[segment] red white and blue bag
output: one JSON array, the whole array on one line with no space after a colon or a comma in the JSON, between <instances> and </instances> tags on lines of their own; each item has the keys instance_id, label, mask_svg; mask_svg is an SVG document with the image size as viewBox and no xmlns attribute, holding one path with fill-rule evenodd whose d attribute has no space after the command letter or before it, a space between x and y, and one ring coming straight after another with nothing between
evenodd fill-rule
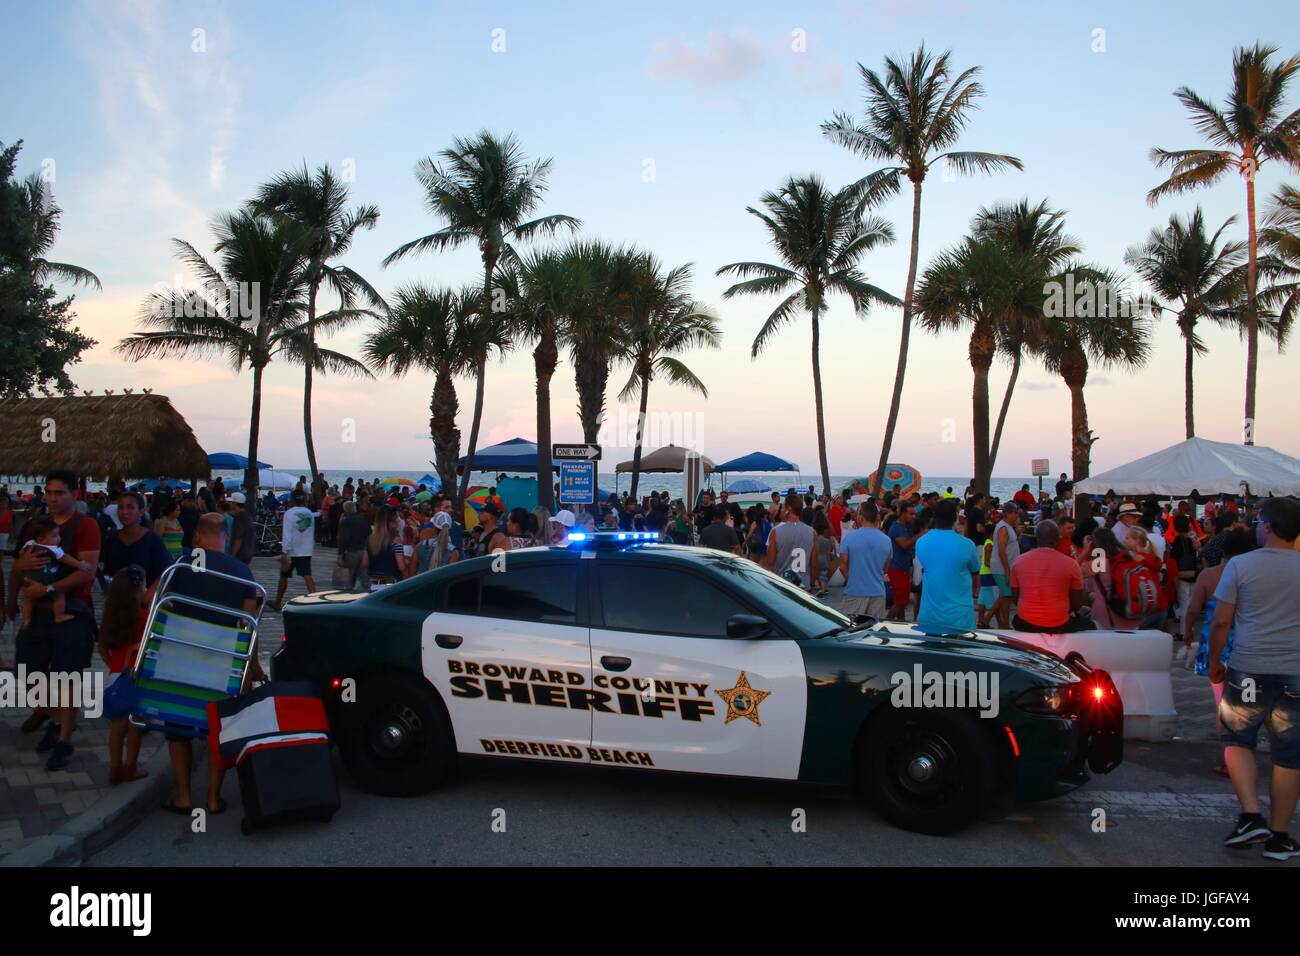
<instances>
[{"instance_id":1,"label":"red white and blue bag","mask_svg":"<svg viewBox=\"0 0 1300 956\"><path fill-rule=\"evenodd\" d=\"M306 681L270 681L239 697L210 702L208 706L209 744L212 758L225 769L232 769L253 752L270 748L329 742L329 725L324 705L314 684Z\"/></svg>"}]
</instances>

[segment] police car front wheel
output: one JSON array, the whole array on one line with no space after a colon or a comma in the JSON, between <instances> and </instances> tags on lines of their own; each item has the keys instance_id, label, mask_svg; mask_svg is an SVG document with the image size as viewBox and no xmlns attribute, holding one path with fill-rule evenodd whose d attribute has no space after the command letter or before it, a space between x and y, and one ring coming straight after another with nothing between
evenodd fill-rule
<instances>
[{"instance_id":1,"label":"police car front wheel","mask_svg":"<svg viewBox=\"0 0 1300 956\"><path fill-rule=\"evenodd\" d=\"M862 740L857 761L858 782L862 792L883 817L898 827L918 832L940 834L958 830L973 821L994 796L998 779L998 757L992 741L977 717L958 711L891 710L872 722Z\"/></svg>"},{"instance_id":2,"label":"police car front wheel","mask_svg":"<svg viewBox=\"0 0 1300 956\"><path fill-rule=\"evenodd\" d=\"M401 674L382 674L365 679L358 685L355 702L342 705L340 743L343 760L354 780L364 790L386 796L409 796L428 790L442 781L450 769L453 749L450 725L445 711L432 689L417 679Z\"/></svg>"}]
</instances>

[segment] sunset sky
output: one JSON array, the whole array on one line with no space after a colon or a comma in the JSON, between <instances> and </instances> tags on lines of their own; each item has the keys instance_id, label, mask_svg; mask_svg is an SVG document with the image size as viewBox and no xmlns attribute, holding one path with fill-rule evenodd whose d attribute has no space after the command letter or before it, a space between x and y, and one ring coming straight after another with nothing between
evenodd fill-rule
<instances>
[{"instance_id":1,"label":"sunset sky","mask_svg":"<svg viewBox=\"0 0 1300 956\"><path fill-rule=\"evenodd\" d=\"M530 156L553 156L554 170L541 212L578 216L584 235L636 243L669 264L695 263L695 292L722 317L723 349L685 358L710 389L708 400L659 382L651 393L651 411L692 418L702 449L716 460L762 448L817 470L807 320L791 325L753 362L749 345L775 300L724 300L716 268L733 260L774 259L759 222L744 209L791 174L814 172L839 186L875 168L823 138L818 127L836 111L861 112L860 61L871 68L920 44L953 51L956 67L982 65L986 94L959 148L1013 153L1026 171L925 183L920 267L961 238L979 206L1028 196L1068 210L1067 225L1092 261L1120 268L1125 248L1200 203L1212 227L1237 214L1233 236L1244 239L1245 187L1238 178L1149 208L1145 192L1162 180L1147 151L1203 145L1171 91L1185 84L1218 104L1226 97L1233 46L1263 41L1289 55L1300 52L1300 18L1288 2L1161 4L1060 5L899 0L817 3L797 12L774 1L618 4L288 3L50 2L8 10L3 47L10 77L27 76L23 94L5 97L0 142L25 141L18 172L51 169L64 229L52 257L93 269L105 289L77 291L77 324L100 343L72 372L79 389L149 388L171 397L209 451L246 449L251 378L213 360L126 364L110 348L134 329L136 312L152 287L188 278L172 255L172 236L211 251L210 216L243 203L262 180L304 162L354 170L353 201L377 204L382 218L344 260L384 292L413 279L458 286L478 275L477 250L413 258L385 271L379 261L401 243L435 230L412 171L416 161L482 129L517 135ZM821 347L831 473L866 474L876 463L896 361L901 313L881 308L863 319L838 299L826 321ZM326 468L427 468L430 377L414 373L402 380L318 380L315 409L319 461ZM1097 472L1182 439L1182 348L1172 318L1158 322L1152 361L1142 370L1094 369L1087 391ZM893 459L941 476L970 474L970 375L964 335L931 336L917 329ZM1036 456L1068 471L1069 396L1064 386L1032 362L1023 370L995 473L1023 476ZM1227 442L1240 440L1246 350L1234 333L1208 327L1196 377L1198 434ZM1257 442L1300 456L1296 357L1261 339ZM482 444L535 433L531 357L524 350L489 368ZM282 365L269 370L260 457L290 470L304 465L300 370ZM910 195L877 210L895 225L896 241L863 261L870 280L902 298L906 274ZM572 366L565 362L552 385L555 441L580 438ZM1288 176L1267 165L1260 176L1260 206ZM366 328L359 326L330 344L355 355ZM615 370L608 399L612 417L627 372ZM465 435L474 389L458 382ZM991 384L997 402L1008 370L999 364ZM356 419L356 442L343 441L346 418ZM606 449L605 463L631 456L629 449ZM1300 83L1287 106L1300 108Z\"/></svg>"}]
</instances>

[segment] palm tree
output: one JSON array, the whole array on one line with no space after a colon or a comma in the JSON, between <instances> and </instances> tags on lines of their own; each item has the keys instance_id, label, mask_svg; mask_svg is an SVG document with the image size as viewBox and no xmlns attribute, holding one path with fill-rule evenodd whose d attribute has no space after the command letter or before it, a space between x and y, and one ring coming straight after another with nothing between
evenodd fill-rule
<instances>
[{"instance_id":1,"label":"palm tree","mask_svg":"<svg viewBox=\"0 0 1300 956\"><path fill-rule=\"evenodd\" d=\"M400 377L414 368L433 373L434 381L431 395L429 428L435 455L435 468L445 490L454 489L460 448L460 433L455 424L459 407L454 378L472 369L468 327L479 305L479 294L476 288L459 292L415 284L399 288L394 294L390 309L378 327L367 337L364 347L366 362L375 371L386 370Z\"/></svg>"},{"instance_id":2,"label":"palm tree","mask_svg":"<svg viewBox=\"0 0 1300 956\"><path fill-rule=\"evenodd\" d=\"M245 210L218 216L213 224L220 264L214 265L185 240L173 239L178 258L197 274L201 287L153 293L141 308L138 322L148 330L137 332L122 340L115 349L133 361L156 357L224 355L236 371L252 368L253 382L245 489L251 503L256 501L258 478L257 464L263 372L277 354L293 362L314 362L316 369L369 375L365 366L348 356L312 345L304 319L310 238L297 224L287 220L274 221ZM355 310L338 309L317 318L316 329L327 332L356 319Z\"/></svg>"},{"instance_id":3,"label":"palm tree","mask_svg":"<svg viewBox=\"0 0 1300 956\"><path fill-rule=\"evenodd\" d=\"M599 430L604 419L606 393L611 366L626 355L633 288L641 253L630 247L616 247L598 239L571 243L563 252L564 267L571 271L572 283L569 291L563 335L575 373L575 384L579 401L578 413L585 443L598 443Z\"/></svg>"},{"instance_id":4,"label":"palm tree","mask_svg":"<svg viewBox=\"0 0 1300 956\"><path fill-rule=\"evenodd\" d=\"M439 162L430 157L418 162L415 175L425 191L425 204L430 213L447 224L442 229L402 245L382 261L385 267L414 252L450 250L471 242L477 245L483 265L483 282L480 315L486 317L491 310L491 284L499 262L518 260L513 244L540 235L553 235L562 228L576 229L580 221L563 214L526 219L538 205L544 193L552 162L549 158L528 163L517 140L512 135L501 139L484 130L471 139L456 139L451 147L438 153ZM467 454L468 461L457 493L457 509L467 492L481 423L484 365L473 370L478 380Z\"/></svg>"},{"instance_id":5,"label":"palm tree","mask_svg":"<svg viewBox=\"0 0 1300 956\"><path fill-rule=\"evenodd\" d=\"M739 262L720 267L716 274L728 273L745 279L723 292L724 299L742 294L753 295L786 294L758 331L750 353L755 358L778 330L805 309L811 316L813 387L820 470L825 494L830 494L820 363L820 321L831 293L847 294L858 316L866 316L872 304L899 305L898 299L869 283L859 267L860 259L879 245L893 241L891 225L874 217L863 219L863 183L831 192L816 175L789 179L778 191L765 194L759 201L765 212L750 206L746 210L762 221L782 264Z\"/></svg>"},{"instance_id":6,"label":"palm tree","mask_svg":"<svg viewBox=\"0 0 1300 956\"><path fill-rule=\"evenodd\" d=\"M1259 168L1268 161L1280 161L1295 169L1300 168L1300 110L1282 116L1286 86L1300 70L1300 55L1273 65L1276 48L1257 44L1252 48L1237 48L1233 55L1233 83L1226 110L1221 110L1184 86L1173 93L1187 110L1197 131L1209 141L1211 147L1171 151L1153 147L1151 157L1157 166L1170 168L1169 179L1148 192L1148 202L1154 206L1161 198L1215 183L1234 168L1245 179L1248 235L1245 314L1243 318L1247 342L1247 353L1244 444L1253 444L1257 377L1259 313L1257 307L1258 236L1256 226L1255 185Z\"/></svg>"},{"instance_id":7,"label":"palm tree","mask_svg":"<svg viewBox=\"0 0 1300 956\"><path fill-rule=\"evenodd\" d=\"M312 175L304 163L302 169L283 173L261 187L250 205L255 212L275 216L284 216L298 223L308 235L307 294L306 330L309 348L315 348L317 298L321 284L327 281L339 297L341 308L351 309L359 292L371 305L383 307L383 298L358 274L350 268L330 264L348 251L358 231L374 228L379 218L378 208L370 204L348 209L349 190L326 163ZM313 363L307 361L304 365L303 420L309 472L314 488L318 472L312 425Z\"/></svg>"},{"instance_id":8,"label":"palm tree","mask_svg":"<svg viewBox=\"0 0 1300 956\"><path fill-rule=\"evenodd\" d=\"M1261 303L1274 310L1276 317L1272 333L1278 341L1280 350L1285 345L1291 327L1300 309L1300 189L1284 184L1272 198L1260 238L1270 253L1266 271L1271 286L1259 294Z\"/></svg>"},{"instance_id":9,"label":"palm tree","mask_svg":"<svg viewBox=\"0 0 1300 956\"><path fill-rule=\"evenodd\" d=\"M901 339L892 397L873 492L877 492L890 454L900 408L908 355L918 257L922 185L930 169L942 159L950 170L964 174L1023 168L1020 159L1004 154L953 150L984 87L975 79L981 68L968 68L953 78L949 63L950 50L935 58L923 45L902 62L886 57L883 77L859 63L859 69L865 88L865 118L861 124L842 112L822 125L823 134L867 159L890 163L863 178L864 201L871 205L900 192L904 176L912 183L911 241L908 276L904 294Z\"/></svg>"},{"instance_id":10,"label":"palm tree","mask_svg":"<svg viewBox=\"0 0 1300 956\"><path fill-rule=\"evenodd\" d=\"M560 344L573 291L574 278L561 253L550 250L522 257L516 265L499 267L494 292L503 306L513 340L519 344L532 344L535 374L538 499L541 506L554 511L552 447L551 436L550 384L558 365Z\"/></svg>"},{"instance_id":11,"label":"palm tree","mask_svg":"<svg viewBox=\"0 0 1300 956\"><path fill-rule=\"evenodd\" d=\"M651 382L658 374L707 398L708 392L703 382L675 354L697 348L718 348L722 339L717 318L687 296L692 267L689 263L666 272L652 254L645 254L640 260L638 278L634 285L626 354L632 373L619 399L628 402L639 391L640 399L630 492L633 499L637 498L648 397Z\"/></svg>"},{"instance_id":12,"label":"palm tree","mask_svg":"<svg viewBox=\"0 0 1300 956\"><path fill-rule=\"evenodd\" d=\"M1195 355L1207 353L1204 342L1196 332L1197 321L1206 319L1221 323L1240 323L1244 275L1245 245L1239 241L1223 241L1224 232L1237 221L1231 216L1211 235L1207 234L1202 210L1198 206L1188 218L1171 215L1166 229L1153 229L1144 243L1132 247L1125 253L1125 261L1158 296L1178 303L1177 320L1185 351L1184 376L1186 438L1194 437L1193 367Z\"/></svg>"},{"instance_id":13,"label":"palm tree","mask_svg":"<svg viewBox=\"0 0 1300 956\"><path fill-rule=\"evenodd\" d=\"M101 282L94 273L80 266L47 260L46 256L53 247L59 234L62 210L55 202L48 184L34 172L21 181L19 201L32 222L34 244L30 261L31 270L30 279L40 285L52 280L61 280L77 285L86 285L102 291Z\"/></svg>"},{"instance_id":14,"label":"palm tree","mask_svg":"<svg viewBox=\"0 0 1300 956\"><path fill-rule=\"evenodd\" d=\"M917 289L914 305L924 329L935 333L970 325L968 355L974 375L972 410L974 452L973 485L977 490L988 491L991 471L989 372L997 352L1009 349L1008 340L1019 335L1025 323L1023 317L1041 307L1042 275L1036 260L1008 242L992 237L968 237L955 249L943 253L927 268ZM1003 405L1007 407L1019 367L1016 363ZM1019 362L1019 348L1012 362Z\"/></svg>"},{"instance_id":15,"label":"palm tree","mask_svg":"<svg viewBox=\"0 0 1300 956\"><path fill-rule=\"evenodd\" d=\"M1073 264L1063 272L1060 280L1067 289L1089 289L1095 294L1073 301L1067 296L1064 314L1048 314L1038 352L1049 372L1061 376L1071 394L1071 450L1073 481L1081 481L1089 476L1091 446L1097 440L1089 426L1084 390L1091 364L1129 369L1141 368L1150 354L1149 323L1123 290L1123 282L1112 272L1090 265Z\"/></svg>"},{"instance_id":16,"label":"palm tree","mask_svg":"<svg viewBox=\"0 0 1300 956\"><path fill-rule=\"evenodd\" d=\"M971 223L973 235L979 239L990 239L1006 243L1036 264L1038 278L1034 279L1037 301L1026 311L1004 315L999 322L998 350L1010 360L1011 370L1001 404L990 448L988 465L990 477L995 466L1006 420L1024 356L1037 350L1043 331L1042 289L1050 283L1062 281L1061 273L1080 253L1079 242L1064 232L1065 210L1051 209L1046 198L1031 206L1027 198L1013 203L1001 202L979 210Z\"/></svg>"}]
</instances>

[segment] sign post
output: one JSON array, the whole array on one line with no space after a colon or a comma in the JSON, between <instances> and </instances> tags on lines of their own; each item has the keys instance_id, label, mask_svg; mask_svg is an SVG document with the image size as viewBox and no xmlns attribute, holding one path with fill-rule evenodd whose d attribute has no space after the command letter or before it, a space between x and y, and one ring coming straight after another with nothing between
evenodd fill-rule
<instances>
[{"instance_id":1,"label":"sign post","mask_svg":"<svg viewBox=\"0 0 1300 956\"><path fill-rule=\"evenodd\" d=\"M1038 490L1040 499L1043 489L1043 477L1050 474L1050 464L1049 459L1031 459L1031 475L1038 477Z\"/></svg>"},{"instance_id":2,"label":"sign post","mask_svg":"<svg viewBox=\"0 0 1300 956\"><path fill-rule=\"evenodd\" d=\"M595 502L596 488L596 466L594 461L559 461L560 482L559 503L563 505L589 506Z\"/></svg>"},{"instance_id":3,"label":"sign post","mask_svg":"<svg viewBox=\"0 0 1300 956\"><path fill-rule=\"evenodd\" d=\"M601 446L593 444L552 444L552 458L554 462L571 461L597 461L601 459Z\"/></svg>"}]
</instances>

